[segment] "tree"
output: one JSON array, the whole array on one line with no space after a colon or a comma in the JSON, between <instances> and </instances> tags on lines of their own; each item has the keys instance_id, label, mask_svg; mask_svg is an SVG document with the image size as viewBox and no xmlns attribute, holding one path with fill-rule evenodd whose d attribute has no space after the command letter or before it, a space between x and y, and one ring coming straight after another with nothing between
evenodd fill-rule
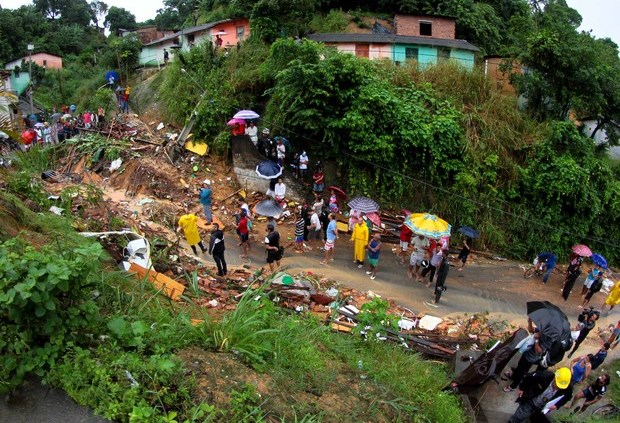
<instances>
[{"instance_id":1,"label":"tree","mask_svg":"<svg viewBox=\"0 0 620 423\"><path fill-rule=\"evenodd\" d=\"M91 18L90 11L90 5L84 0L33 0L35 8L50 20L62 20L63 23L68 24L76 24L86 26L89 24Z\"/></svg>"},{"instance_id":2,"label":"tree","mask_svg":"<svg viewBox=\"0 0 620 423\"><path fill-rule=\"evenodd\" d=\"M95 26L95 27L99 28L99 21L105 21L105 17L108 11L109 6L104 2L100 0L95 0L90 3L91 19Z\"/></svg>"},{"instance_id":3,"label":"tree","mask_svg":"<svg viewBox=\"0 0 620 423\"><path fill-rule=\"evenodd\" d=\"M121 29L131 31L135 30L137 27L135 16L130 12L123 8L112 6L109 10L106 17L104 22L105 26L109 28L111 33L119 35L119 32Z\"/></svg>"}]
</instances>

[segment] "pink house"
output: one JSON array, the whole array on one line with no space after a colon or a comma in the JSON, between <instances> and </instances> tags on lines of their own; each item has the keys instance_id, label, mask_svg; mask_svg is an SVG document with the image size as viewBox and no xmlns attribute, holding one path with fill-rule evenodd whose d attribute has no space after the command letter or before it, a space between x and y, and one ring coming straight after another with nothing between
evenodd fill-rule
<instances>
[{"instance_id":1,"label":"pink house","mask_svg":"<svg viewBox=\"0 0 620 423\"><path fill-rule=\"evenodd\" d=\"M44 68L49 69L62 69L62 57L58 56L48 53L42 52L37 53L33 53L31 57L32 57L32 62ZM28 63L30 59L30 55L28 55L10 62L5 65L5 69L12 69L16 66L21 66L23 61L24 63Z\"/></svg>"}]
</instances>

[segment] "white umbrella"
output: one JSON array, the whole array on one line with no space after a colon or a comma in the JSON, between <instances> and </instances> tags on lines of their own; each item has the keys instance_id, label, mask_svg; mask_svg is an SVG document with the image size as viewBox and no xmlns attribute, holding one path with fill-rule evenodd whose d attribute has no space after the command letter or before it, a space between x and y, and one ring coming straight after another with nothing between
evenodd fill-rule
<instances>
[{"instance_id":1,"label":"white umbrella","mask_svg":"<svg viewBox=\"0 0 620 423\"><path fill-rule=\"evenodd\" d=\"M244 119L255 119L260 117L260 115L255 112L251 110L241 110L234 115L233 118Z\"/></svg>"}]
</instances>

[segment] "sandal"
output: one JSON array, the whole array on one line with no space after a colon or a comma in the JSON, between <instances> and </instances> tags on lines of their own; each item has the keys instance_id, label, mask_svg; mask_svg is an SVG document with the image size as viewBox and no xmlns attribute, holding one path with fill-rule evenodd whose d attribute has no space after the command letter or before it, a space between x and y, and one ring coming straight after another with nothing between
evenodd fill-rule
<instances>
[{"instance_id":1,"label":"sandal","mask_svg":"<svg viewBox=\"0 0 620 423\"><path fill-rule=\"evenodd\" d=\"M508 393L513 391L516 389L509 387L511 386L507 386L503 388L503 392Z\"/></svg>"}]
</instances>

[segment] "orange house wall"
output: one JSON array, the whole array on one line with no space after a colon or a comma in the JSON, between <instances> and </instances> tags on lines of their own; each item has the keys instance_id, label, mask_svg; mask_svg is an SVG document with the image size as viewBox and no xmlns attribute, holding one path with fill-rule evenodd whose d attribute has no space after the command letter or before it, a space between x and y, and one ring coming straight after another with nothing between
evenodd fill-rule
<instances>
[{"instance_id":1,"label":"orange house wall","mask_svg":"<svg viewBox=\"0 0 620 423\"><path fill-rule=\"evenodd\" d=\"M37 53L32 55L32 62L42 67L49 69L62 69L62 58L57 56L52 55L45 53ZM25 56L23 60L27 63L31 56Z\"/></svg>"},{"instance_id":2,"label":"orange house wall","mask_svg":"<svg viewBox=\"0 0 620 423\"><path fill-rule=\"evenodd\" d=\"M223 39L222 47L228 47L235 46L238 41L242 41L248 38L250 34L249 20L245 19L241 19L230 22L221 23L212 28L211 31L212 36L211 39L214 42L216 38L215 34L219 32L224 32L227 34L219 36ZM237 27L242 26L244 27L244 34L243 39L237 38Z\"/></svg>"}]
</instances>

